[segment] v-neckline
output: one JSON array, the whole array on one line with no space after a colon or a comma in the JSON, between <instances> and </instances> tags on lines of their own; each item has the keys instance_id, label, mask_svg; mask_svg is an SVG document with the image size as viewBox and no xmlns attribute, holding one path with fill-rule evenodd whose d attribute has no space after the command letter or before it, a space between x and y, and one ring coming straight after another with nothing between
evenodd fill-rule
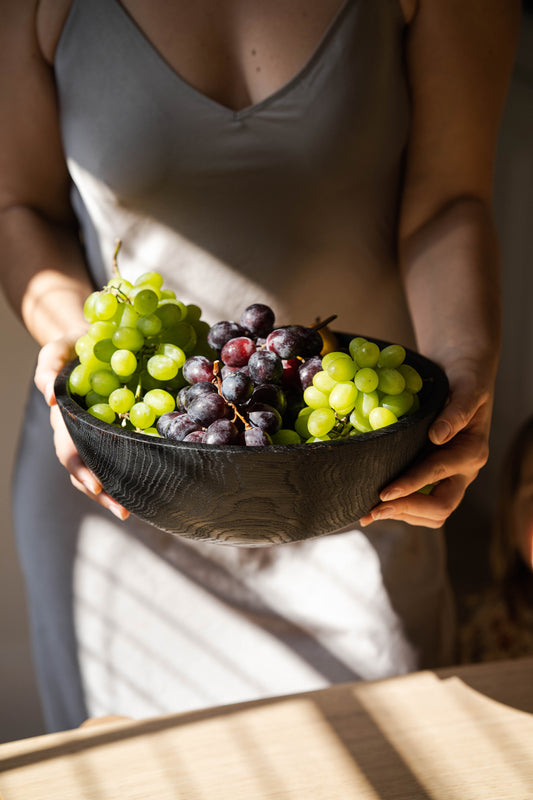
<instances>
[{"instance_id":1,"label":"v-neckline","mask_svg":"<svg viewBox=\"0 0 533 800\"><path fill-rule=\"evenodd\" d=\"M194 86L175 69L170 64L150 40L119 0L113 0L115 6L146 49L166 71L172 75L183 88L200 101L216 109L220 112L236 120L248 116L273 103L296 87L321 58L329 46L352 4L359 0L344 0L327 26L310 56L298 70L283 84L260 100L238 109L233 109L229 106L216 100Z\"/></svg>"}]
</instances>

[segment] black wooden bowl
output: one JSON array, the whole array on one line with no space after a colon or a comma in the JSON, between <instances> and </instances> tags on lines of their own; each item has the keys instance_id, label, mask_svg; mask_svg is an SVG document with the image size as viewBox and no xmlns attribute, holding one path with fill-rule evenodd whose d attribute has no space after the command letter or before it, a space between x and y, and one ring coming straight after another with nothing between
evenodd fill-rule
<instances>
[{"instance_id":1,"label":"black wooden bowl","mask_svg":"<svg viewBox=\"0 0 533 800\"><path fill-rule=\"evenodd\" d=\"M68 365L57 375L55 394L66 425L83 460L99 479L107 493L138 517L164 531L196 540L255 546L301 541L330 533L357 521L378 503L380 490L402 472L429 446L428 429L445 402L448 392L448 379L437 365L413 351L407 350L406 362L418 370L424 379L419 410L388 427L333 442L261 447L202 445L172 441L124 430L96 419L78 405L68 392L68 376L76 361ZM353 337L345 335L345 344Z\"/></svg>"}]
</instances>

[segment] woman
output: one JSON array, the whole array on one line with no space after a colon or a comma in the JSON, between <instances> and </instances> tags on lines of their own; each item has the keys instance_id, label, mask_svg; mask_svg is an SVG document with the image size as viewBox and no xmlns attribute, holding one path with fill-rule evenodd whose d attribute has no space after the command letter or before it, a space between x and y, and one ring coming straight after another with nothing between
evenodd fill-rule
<instances>
[{"instance_id":1,"label":"woman","mask_svg":"<svg viewBox=\"0 0 533 800\"><path fill-rule=\"evenodd\" d=\"M382 677L450 659L451 628L441 527L485 461L499 345L498 253L491 211L492 166L498 127L510 73L519 18L518 4L483 0L322 0L316 3L213 2L144 4L138 0L25 0L17 4L2 0L1 239L3 289L42 348L34 381L50 407L57 455L78 493L69 490L67 474L55 461L46 428L46 405L35 391L29 406L16 478L15 517L22 566L26 577L37 672L49 728L75 726L88 714L121 713L138 716L320 687L339 680ZM72 343L85 326L81 302L109 274L116 238L122 239L121 271L126 279L156 268L183 301L198 303L209 321L237 316L249 302L265 302L275 309L278 322L307 322L336 312L340 328L413 346L445 368L451 384L450 402L430 430L434 452L384 490L381 504L351 529L320 540L262 551L194 545L142 525L106 494L80 460L62 424L53 395L53 377L73 353ZM439 484L429 496L416 491L428 483Z\"/></svg>"}]
</instances>

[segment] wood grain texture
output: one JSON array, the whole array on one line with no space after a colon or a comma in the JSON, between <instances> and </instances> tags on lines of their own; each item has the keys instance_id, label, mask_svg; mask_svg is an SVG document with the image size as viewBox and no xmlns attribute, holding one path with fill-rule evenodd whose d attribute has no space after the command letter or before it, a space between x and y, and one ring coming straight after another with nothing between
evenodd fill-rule
<instances>
[{"instance_id":1,"label":"wood grain texture","mask_svg":"<svg viewBox=\"0 0 533 800\"><path fill-rule=\"evenodd\" d=\"M3 800L40 800L49 796L57 800L162 800L529 800L533 795L533 716L525 711L533 701L533 658L437 672L428 671L372 683L349 683L319 691L136 722L119 722L0 745L0 793ZM503 686L513 686L511 707L493 699ZM477 680L488 688L485 694L471 687Z\"/></svg>"},{"instance_id":2,"label":"wood grain texture","mask_svg":"<svg viewBox=\"0 0 533 800\"><path fill-rule=\"evenodd\" d=\"M377 504L380 490L411 463L428 445L427 430L446 399L448 386L444 373L433 363L409 351L407 360L426 378L420 397L421 409L388 428L330 443L261 447L220 446L179 443L126 431L99 421L87 413L67 393L67 383L71 365L63 370L56 382L56 397L69 431L85 463L98 477L106 491L131 512L162 530L193 539L255 546L297 541L325 535L355 522Z\"/></svg>"}]
</instances>

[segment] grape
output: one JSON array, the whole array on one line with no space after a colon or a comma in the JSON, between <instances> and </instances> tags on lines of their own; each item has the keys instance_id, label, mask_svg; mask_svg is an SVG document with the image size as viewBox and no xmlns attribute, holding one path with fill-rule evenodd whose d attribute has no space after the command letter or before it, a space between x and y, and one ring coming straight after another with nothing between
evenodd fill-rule
<instances>
[{"instance_id":1,"label":"grape","mask_svg":"<svg viewBox=\"0 0 533 800\"><path fill-rule=\"evenodd\" d=\"M130 409L129 416L131 422L135 428L144 429L152 426L156 419L156 412L148 404L142 401L139 401Z\"/></svg>"},{"instance_id":2,"label":"grape","mask_svg":"<svg viewBox=\"0 0 533 800\"><path fill-rule=\"evenodd\" d=\"M117 375L109 370L97 370L91 373L90 380L91 388L99 394L108 398L111 393L120 386L120 381Z\"/></svg>"},{"instance_id":3,"label":"grape","mask_svg":"<svg viewBox=\"0 0 533 800\"><path fill-rule=\"evenodd\" d=\"M114 422L115 418L115 413L107 403L99 403L90 407L88 410L91 415L101 420L110 424Z\"/></svg>"},{"instance_id":4,"label":"grape","mask_svg":"<svg viewBox=\"0 0 533 800\"><path fill-rule=\"evenodd\" d=\"M385 395L381 400L381 406L393 412L398 419L400 417L409 412L413 404L413 396L409 391L405 391L394 395Z\"/></svg>"},{"instance_id":5,"label":"grape","mask_svg":"<svg viewBox=\"0 0 533 800\"><path fill-rule=\"evenodd\" d=\"M318 390L315 386L311 385L304 390L303 397L306 404L312 408L329 408L329 398L327 394Z\"/></svg>"},{"instance_id":6,"label":"grape","mask_svg":"<svg viewBox=\"0 0 533 800\"><path fill-rule=\"evenodd\" d=\"M78 338L75 344L75 351L79 358L82 363L87 360L93 355L94 351L94 341L87 333Z\"/></svg>"},{"instance_id":7,"label":"grape","mask_svg":"<svg viewBox=\"0 0 533 800\"><path fill-rule=\"evenodd\" d=\"M342 416L346 416L353 409L357 397L358 391L353 382L339 382L331 391L329 395L329 405Z\"/></svg>"},{"instance_id":8,"label":"grape","mask_svg":"<svg viewBox=\"0 0 533 800\"><path fill-rule=\"evenodd\" d=\"M355 349L354 359L361 368L366 367L371 368L377 365L380 355L380 351L379 347L376 343L365 341Z\"/></svg>"},{"instance_id":9,"label":"grape","mask_svg":"<svg viewBox=\"0 0 533 800\"><path fill-rule=\"evenodd\" d=\"M163 284L163 279L161 275L155 271L147 271L138 276L134 283L135 286L141 286L145 284L151 288L159 294Z\"/></svg>"},{"instance_id":10,"label":"grape","mask_svg":"<svg viewBox=\"0 0 533 800\"><path fill-rule=\"evenodd\" d=\"M191 323L199 321L201 316L201 310L199 306L195 304L187 304L186 309L187 309L186 318Z\"/></svg>"},{"instance_id":11,"label":"grape","mask_svg":"<svg viewBox=\"0 0 533 800\"><path fill-rule=\"evenodd\" d=\"M379 397L377 391L371 391L373 392L359 393L356 403L365 417L369 416L370 412L380 404Z\"/></svg>"},{"instance_id":12,"label":"grape","mask_svg":"<svg viewBox=\"0 0 533 800\"><path fill-rule=\"evenodd\" d=\"M179 347L171 343L163 343L157 348L156 355L162 355L167 356L177 363L178 367L182 367L187 359L185 352Z\"/></svg>"},{"instance_id":13,"label":"grape","mask_svg":"<svg viewBox=\"0 0 533 800\"><path fill-rule=\"evenodd\" d=\"M275 384L262 384L254 389L250 399L250 405L253 405L257 403L263 403L273 407L282 415L284 414L287 407L287 400L282 388Z\"/></svg>"},{"instance_id":14,"label":"grape","mask_svg":"<svg viewBox=\"0 0 533 800\"><path fill-rule=\"evenodd\" d=\"M241 437L243 444L247 446L266 446L272 444L272 439L268 433L256 427L253 427L244 431Z\"/></svg>"},{"instance_id":15,"label":"grape","mask_svg":"<svg viewBox=\"0 0 533 800\"><path fill-rule=\"evenodd\" d=\"M391 344L382 349L378 360L378 367L395 368L400 366L404 361L406 354L405 349L400 345Z\"/></svg>"},{"instance_id":16,"label":"grape","mask_svg":"<svg viewBox=\"0 0 533 800\"><path fill-rule=\"evenodd\" d=\"M123 295L127 295L133 287L133 284L119 276L117 276L110 279L107 284L107 288L111 289L115 289L118 293Z\"/></svg>"},{"instance_id":17,"label":"grape","mask_svg":"<svg viewBox=\"0 0 533 800\"><path fill-rule=\"evenodd\" d=\"M196 423L203 427L207 427L217 419L227 416L228 411L228 407L223 397L218 394L205 393L196 398L189 404L187 412L189 417Z\"/></svg>"},{"instance_id":18,"label":"grape","mask_svg":"<svg viewBox=\"0 0 533 800\"><path fill-rule=\"evenodd\" d=\"M372 426L371 426L367 416L364 415L356 405L350 415L349 419L350 423L354 428L360 432L368 432L372 430Z\"/></svg>"},{"instance_id":19,"label":"grape","mask_svg":"<svg viewBox=\"0 0 533 800\"><path fill-rule=\"evenodd\" d=\"M161 389L154 389L147 392L144 396L143 400L149 407L153 409L157 416L160 416L166 413L172 412L175 408L175 401L173 396L166 391Z\"/></svg>"},{"instance_id":20,"label":"grape","mask_svg":"<svg viewBox=\"0 0 533 800\"><path fill-rule=\"evenodd\" d=\"M282 422L281 414L273 407L263 403L255 403L248 411L248 418L252 426L259 428L270 435L276 432L281 428Z\"/></svg>"},{"instance_id":21,"label":"grape","mask_svg":"<svg viewBox=\"0 0 533 800\"><path fill-rule=\"evenodd\" d=\"M192 431L185 436L182 440L183 442L198 443L204 443L206 433L203 429L199 428Z\"/></svg>"},{"instance_id":22,"label":"grape","mask_svg":"<svg viewBox=\"0 0 533 800\"><path fill-rule=\"evenodd\" d=\"M127 388L119 388L110 393L108 403L112 410L119 414L125 414L131 409L135 402L135 396L133 392Z\"/></svg>"},{"instance_id":23,"label":"grape","mask_svg":"<svg viewBox=\"0 0 533 800\"><path fill-rule=\"evenodd\" d=\"M111 292L102 292L95 298L92 309L98 320L108 320L112 318L117 311L118 303L116 298Z\"/></svg>"},{"instance_id":24,"label":"grape","mask_svg":"<svg viewBox=\"0 0 533 800\"><path fill-rule=\"evenodd\" d=\"M108 403L108 398L103 396L91 390L85 395L85 403L87 408L90 408L92 406L103 403Z\"/></svg>"},{"instance_id":25,"label":"grape","mask_svg":"<svg viewBox=\"0 0 533 800\"><path fill-rule=\"evenodd\" d=\"M354 379L354 383L358 390L362 392L369 393L374 391L377 389L379 382L379 377L377 372L373 369L369 367L363 367L356 372Z\"/></svg>"},{"instance_id":26,"label":"grape","mask_svg":"<svg viewBox=\"0 0 533 800\"><path fill-rule=\"evenodd\" d=\"M126 378L133 374L137 368L138 363L135 354L127 349L117 349L111 356L110 364L114 372L120 377Z\"/></svg>"},{"instance_id":27,"label":"grape","mask_svg":"<svg viewBox=\"0 0 533 800\"><path fill-rule=\"evenodd\" d=\"M318 331L298 325L295 325L273 330L267 337L266 344L267 349L275 353L282 359L289 359L297 357L307 357L319 354L322 348L322 340Z\"/></svg>"},{"instance_id":28,"label":"grape","mask_svg":"<svg viewBox=\"0 0 533 800\"><path fill-rule=\"evenodd\" d=\"M80 363L79 365L75 366L70 374L69 381L69 388L73 393L84 397L91 389L90 376L90 370Z\"/></svg>"},{"instance_id":29,"label":"grape","mask_svg":"<svg viewBox=\"0 0 533 800\"><path fill-rule=\"evenodd\" d=\"M207 393L217 393L217 389L215 385L209 382L199 382L193 385L189 385L180 390L178 397L179 406L181 410L186 411L190 402L191 402L202 394Z\"/></svg>"},{"instance_id":30,"label":"grape","mask_svg":"<svg viewBox=\"0 0 533 800\"><path fill-rule=\"evenodd\" d=\"M332 351L322 357L321 361L322 369L325 370L336 360L340 358L343 359L347 359L348 361L352 361L351 357L349 354L339 351Z\"/></svg>"},{"instance_id":31,"label":"grape","mask_svg":"<svg viewBox=\"0 0 533 800\"><path fill-rule=\"evenodd\" d=\"M273 444L281 445L298 444L302 442L302 439L296 431L289 429L283 429L285 428L279 430L279 431L272 435L271 439Z\"/></svg>"},{"instance_id":32,"label":"grape","mask_svg":"<svg viewBox=\"0 0 533 800\"><path fill-rule=\"evenodd\" d=\"M377 407L370 412L369 417L369 423L374 430L393 424L398 421L394 413L388 409L380 407Z\"/></svg>"},{"instance_id":33,"label":"grape","mask_svg":"<svg viewBox=\"0 0 533 800\"><path fill-rule=\"evenodd\" d=\"M139 318L136 324L137 328L145 338L155 336L160 333L162 326L160 318L155 314L150 314Z\"/></svg>"},{"instance_id":34,"label":"grape","mask_svg":"<svg viewBox=\"0 0 533 800\"><path fill-rule=\"evenodd\" d=\"M159 438L161 438L159 433L155 427L149 427L141 431L143 434L153 436Z\"/></svg>"},{"instance_id":35,"label":"grape","mask_svg":"<svg viewBox=\"0 0 533 800\"><path fill-rule=\"evenodd\" d=\"M159 300L158 294L150 288L143 288L133 292L132 292L130 296L133 301L133 306L135 310L139 315L144 316L153 314L156 310L158 306Z\"/></svg>"},{"instance_id":36,"label":"grape","mask_svg":"<svg viewBox=\"0 0 533 800\"><path fill-rule=\"evenodd\" d=\"M276 354L267 350L259 350L251 354L247 363L249 373L250 377L255 384L272 383L279 383L283 374L283 362Z\"/></svg>"},{"instance_id":37,"label":"grape","mask_svg":"<svg viewBox=\"0 0 533 800\"><path fill-rule=\"evenodd\" d=\"M327 435L335 425L336 420L334 411L329 408L320 408L312 411L312 412L307 419L307 425L310 436L319 437Z\"/></svg>"},{"instance_id":38,"label":"grape","mask_svg":"<svg viewBox=\"0 0 533 800\"><path fill-rule=\"evenodd\" d=\"M240 319L241 326L250 332L254 338L266 336L274 328L275 314L269 306L260 303L256 303L247 307L243 312Z\"/></svg>"},{"instance_id":39,"label":"grape","mask_svg":"<svg viewBox=\"0 0 533 800\"><path fill-rule=\"evenodd\" d=\"M221 419L216 420L209 425L205 432L204 443L209 444L221 445L230 444L236 441L239 432L235 424L228 419Z\"/></svg>"},{"instance_id":40,"label":"grape","mask_svg":"<svg viewBox=\"0 0 533 800\"><path fill-rule=\"evenodd\" d=\"M148 373L154 378L161 381L170 380L178 374L179 367L176 361L168 356L164 355L155 355L148 359L147 366Z\"/></svg>"},{"instance_id":41,"label":"grape","mask_svg":"<svg viewBox=\"0 0 533 800\"><path fill-rule=\"evenodd\" d=\"M337 381L330 377L330 375L326 371L322 370L315 374L312 381L312 385L317 389L325 394L329 394L332 390L337 384Z\"/></svg>"},{"instance_id":42,"label":"grape","mask_svg":"<svg viewBox=\"0 0 533 800\"><path fill-rule=\"evenodd\" d=\"M110 362L111 358L113 354L117 349L113 343L111 338L105 338L107 339L102 339L94 343L93 349L93 353L100 361L105 362Z\"/></svg>"},{"instance_id":43,"label":"grape","mask_svg":"<svg viewBox=\"0 0 533 800\"><path fill-rule=\"evenodd\" d=\"M231 339L247 335L246 332L242 326L233 321L226 320L215 323L210 329L207 339L210 346L214 349L220 351L225 344Z\"/></svg>"},{"instance_id":44,"label":"grape","mask_svg":"<svg viewBox=\"0 0 533 800\"><path fill-rule=\"evenodd\" d=\"M321 356L313 356L300 363L298 370L300 386L302 390L303 390L313 382L313 378L318 372L323 371L322 360Z\"/></svg>"},{"instance_id":45,"label":"grape","mask_svg":"<svg viewBox=\"0 0 533 800\"><path fill-rule=\"evenodd\" d=\"M295 430L304 440L308 438L310 434L308 428L308 418L313 410L311 407L304 407L299 413L295 421L294 426Z\"/></svg>"},{"instance_id":46,"label":"grape","mask_svg":"<svg viewBox=\"0 0 533 800\"><path fill-rule=\"evenodd\" d=\"M359 346L369 341L363 337L355 337L350 340L349 346L349 352L354 361L357 361L356 354Z\"/></svg>"},{"instance_id":47,"label":"grape","mask_svg":"<svg viewBox=\"0 0 533 800\"><path fill-rule=\"evenodd\" d=\"M200 382L208 382L212 380L214 376L213 370L214 366L213 362L204 356L192 356L183 363L182 372L183 376L188 383L192 384Z\"/></svg>"},{"instance_id":48,"label":"grape","mask_svg":"<svg viewBox=\"0 0 533 800\"><path fill-rule=\"evenodd\" d=\"M222 381L221 388L221 392L224 398L229 402L235 404L240 404L246 402L252 395L254 389L253 384L248 376L241 372L236 372L229 375Z\"/></svg>"},{"instance_id":49,"label":"grape","mask_svg":"<svg viewBox=\"0 0 533 800\"><path fill-rule=\"evenodd\" d=\"M104 321L96 321L90 325L87 333L95 342L106 338L111 338L116 329L114 322Z\"/></svg>"},{"instance_id":50,"label":"grape","mask_svg":"<svg viewBox=\"0 0 533 800\"><path fill-rule=\"evenodd\" d=\"M234 366L238 367L247 365L251 356L256 350L256 346L253 340L248 337L237 337L226 342L221 351L221 359L223 363L229 366Z\"/></svg>"},{"instance_id":51,"label":"grape","mask_svg":"<svg viewBox=\"0 0 533 800\"><path fill-rule=\"evenodd\" d=\"M112 342L117 349L124 349L136 352L142 348L145 340L141 332L135 327L127 327L122 325L112 334Z\"/></svg>"},{"instance_id":52,"label":"grape","mask_svg":"<svg viewBox=\"0 0 533 800\"><path fill-rule=\"evenodd\" d=\"M394 395L403 392L405 388L405 380L401 374L397 369L384 367L385 368L378 368L377 370L379 378L378 389L386 394Z\"/></svg>"},{"instance_id":53,"label":"grape","mask_svg":"<svg viewBox=\"0 0 533 800\"><path fill-rule=\"evenodd\" d=\"M114 321L118 327L135 328L137 325L140 316L130 304L121 304Z\"/></svg>"},{"instance_id":54,"label":"grape","mask_svg":"<svg viewBox=\"0 0 533 800\"><path fill-rule=\"evenodd\" d=\"M95 301L99 296L100 292L92 292L86 299L84 303L83 312L85 318L87 322L92 323L96 321L97 317L95 310Z\"/></svg>"},{"instance_id":55,"label":"grape","mask_svg":"<svg viewBox=\"0 0 533 800\"><path fill-rule=\"evenodd\" d=\"M185 305L172 302L162 302L158 307L154 313L159 318L163 330L171 330L176 326L184 319L186 312Z\"/></svg>"},{"instance_id":56,"label":"grape","mask_svg":"<svg viewBox=\"0 0 533 800\"><path fill-rule=\"evenodd\" d=\"M398 370L405 380L405 388L409 391L414 394L418 393L422 389L423 383L421 376L413 367L404 363L398 367Z\"/></svg>"},{"instance_id":57,"label":"grape","mask_svg":"<svg viewBox=\"0 0 533 800\"><path fill-rule=\"evenodd\" d=\"M354 361L350 359L337 358L330 363L325 367L325 370L330 377L339 382L350 381L354 377L357 367Z\"/></svg>"},{"instance_id":58,"label":"grape","mask_svg":"<svg viewBox=\"0 0 533 800\"><path fill-rule=\"evenodd\" d=\"M188 322L183 321L177 323L171 328L165 328L165 339L170 342L178 346L187 353L191 353L194 349L197 343L197 336L195 330Z\"/></svg>"}]
</instances>

